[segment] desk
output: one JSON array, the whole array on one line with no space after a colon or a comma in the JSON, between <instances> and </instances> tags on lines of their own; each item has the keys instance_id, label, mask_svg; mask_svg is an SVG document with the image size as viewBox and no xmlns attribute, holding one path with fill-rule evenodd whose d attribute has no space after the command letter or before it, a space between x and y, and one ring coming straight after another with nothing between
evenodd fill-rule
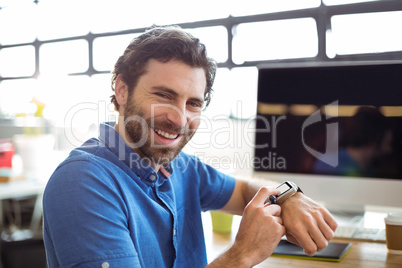
<instances>
[{"instance_id":1,"label":"desk","mask_svg":"<svg viewBox=\"0 0 402 268\"><path fill-rule=\"evenodd\" d=\"M1 233L3 222L2 200L6 199L15 198L27 197L32 196L37 196L32 217L30 229L35 233L37 232L41 232L40 224L42 213L42 197L44 189L46 185L45 182L25 180L17 181L4 183L0 183L0 231Z\"/></svg>"},{"instance_id":2,"label":"desk","mask_svg":"<svg viewBox=\"0 0 402 268\"><path fill-rule=\"evenodd\" d=\"M32 181L28 180L19 180L21 181L16 181L4 183L0 183L0 200L8 199L11 198L15 198L33 195L36 195L43 192L44 189L46 184L45 182Z\"/></svg>"},{"instance_id":3,"label":"desk","mask_svg":"<svg viewBox=\"0 0 402 268\"><path fill-rule=\"evenodd\" d=\"M310 260L285 258L272 256L255 267L289 267L324 268L328 267L357 268L402 268L402 255L387 254L386 243L365 242L363 241L334 239L333 242L352 243L352 248L350 251L341 262L334 262ZM203 219L205 238L208 257L208 262L210 262L218 256L230 246L235 237L237 230L236 228L239 224L241 218L235 215L233 224L232 233L226 234L214 233L212 230L212 226L209 212L203 214Z\"/></svg>"}]
</instances>

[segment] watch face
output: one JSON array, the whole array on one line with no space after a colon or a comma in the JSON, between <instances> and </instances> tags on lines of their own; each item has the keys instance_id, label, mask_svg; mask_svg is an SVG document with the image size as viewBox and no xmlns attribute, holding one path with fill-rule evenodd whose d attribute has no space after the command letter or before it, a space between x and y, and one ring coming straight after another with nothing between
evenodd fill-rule
<instances>
[{"instance_id":1,"label":"watch face","mask_svg":"<svg viewBox=\"0 0 402 268\"><path fill-rule=\"evenodd\" d=\"M280 190L280 192L279 196L282 195L291 188L286 182L284 183L277 187L279 188L276 188Z\"/></svg>"}]
</instances>

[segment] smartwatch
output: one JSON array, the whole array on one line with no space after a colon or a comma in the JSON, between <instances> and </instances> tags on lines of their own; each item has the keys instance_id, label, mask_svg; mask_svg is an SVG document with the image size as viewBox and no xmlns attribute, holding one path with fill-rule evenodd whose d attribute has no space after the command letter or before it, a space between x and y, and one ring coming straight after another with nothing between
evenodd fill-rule
<instances>
[{"instance_id":1,"label":"smartwatch","mask_svg":"<svg viewBox=\"0 0 402 268\"><path fill-rule=\"evenodd\" d=\"M267 201L268 201L272 204L281 204L294 195L298 192L304 193L302 191L294 182L290 181L285 181L277 187L276 188L280 190L280 192L277 196L271 195L269 196Z\"/></svg>"}]
</instances>

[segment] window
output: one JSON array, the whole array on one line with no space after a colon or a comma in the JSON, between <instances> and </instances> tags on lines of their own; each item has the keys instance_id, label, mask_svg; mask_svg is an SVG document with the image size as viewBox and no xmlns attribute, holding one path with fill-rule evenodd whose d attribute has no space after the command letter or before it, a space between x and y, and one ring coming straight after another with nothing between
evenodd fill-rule
<instances>
[{"instance_id":1,"label":"window","mask_svg":"<svg viewBox=\"0 0 402 268\"><path fill-rule=\"evenodd\" d=\"M187 0L153 1L137 1L115 0L113 2L107 1L103 2L92 0L92 5L96 5L96 12L91 13L91 20L90 31L93 33L101 33L148 27L154 24L158 25L173 24L198 21L223 18L227 18L229 14L228 8L231 4L231 0L204 0L195 4Z\"/></svg>"},{"instance_id":2,"label":"window","mask_svg":"<svg viewBox=\"0 0 402 268\"><path fill-rule=\"evenodd\" d=\"M38 24L36 28L37 34L37 38L40 40L46 40L76 36L87 34L90 28L89 24L91 21L88 17L88 10L94 8L92 1L83 1L75 0L63 1L41 0L37 6L37 14L33 21Z\"/></svg>"},{"instance_id":3,"label":"window","mask_svg":"<svg viewBox=\"0 0 402 268\"><path fill-rule=\"evenodd\" d=\"M214 59L218 62L225 62L228 58L228 45L227 47L228 37L226 28L221 26L216 27L205 27L193 29L188 29L188 33L189 32L198 38L199 38L201 42L205 44L208 52L208 55Z\"/></svg>"},{"instance_id":4,"label":"window","mask_svg":"<svg viewBox=\"0 0 402 268\"><path fill-rule=\"evenodd\" d=\"M342 5L347 4L360 3L365 2L378 1L380 0L323 0L324 4L329 6L332 5Z\"/></svg>"},{"instance_id":5,"label":"window","mask_svg":"<svg viewBox=\"0 0 402 268\"><path fill-rule=\"evenodd\" d=\"M233 95L233 99L231 103L231 116L235 118L244 119L249 119L256 114L257 106L257 87L258 69L254 67L239 67L231 70L231 94ZM245 91L248 94L244 94Z\"/></svg>"},{"instance_id":6,"label":"window","mask_svg":"<svg viewBox=\"0 0 402 268\"><path fill-rule=\"evenodd\" d=\"M154 18L153 24L154 23L158 25L183 23L223 18L227 18L229 14L229 8L232 4L232 0L204 0L201 2L194 2L186 0L172 0L168 1L147 2L149 3L144 10L152 10L152 13L147 15ZM156 3L157 8L154 7Z\"/></svg>"},{"instance_id":7,"label":"window","mask_svg":"<svg viewBox=\"0 0 402 268\"><path fill-rule=\"evenodd\" d=\"M99 71L109 71L113 69L114 65L117 60L123 53L125 49L134 37L138 36L138 34L129 34L125 35L120 35L95 38L93 47L94 63L94 68Z\"/></svg>"},{"instance_id":8,"label":"window","mask_svg":"<svg viewBox=\"0 0 402 268\"><path fill-rule=\"evenodd\" d=\"M233 42L233 56L234 62L240 64L246 61L255 61L279 59L299 58L308 57L313 57L317 55L318 47L316 24L314 19L310 18L304 18L300 19L285 20L239 24L235 30L236 33Z\"/></svg>"},{"instance_id":9,"label":"window","mask_svg":"<svg viewBox=\"0 0 402 268\"><path fill-rule=\"evenodd\" d=\"M209 105L205 110L204 115L208 118L228 117L230 114L233 93L233 89L231 88L230 81L230 70L227 68L218 68L217 71L213 88L213 96Z\"/></svg>"},{"instance_id":10,"label":"window","mask_svg":"<svg viewBox=\"0 0 402 268\"><path fill-rule=\"evenodd\" d=\"M375 53L393 51L402 51L402 11L396 11L392 12L385 12L358 14L354 14L333 16L331 19L332 31L332 35L329 44L336 54L341 55L365 53Z\"/></svg>"},{"instance_id":11,"label":"window","mask_svg":"<svg viewBox=\"0 0 402 268\"><path fill-rule=\"evenodd\" d=\"M0 44L2 45L17 44L31 42L35 41L37 28L36 21L36 15L37 7L31 2L24 5L18 6L5 7L0 9Z\"/></svg>"},{"instance_id":12,"label":"window","mask_svg":"<svg viewBox=\"0 0 402 268\"><path fill-rule=\"evenodd\" d=\"M36 5L32 0L9 1L0 1L0 82L0 110L2 114L13 115L19 111L17 103L30 101L33 96L40 96L47 105L48 116L54 117L63 122L63 114L79 102L107 103L108 115L114 108L109 105L111 71L116 61L131 40L153 24L178 24L198 37L207 46L208 54L218 62L218 70L214 86L215 92L210 106L204 113L211 118L220 115L247 118L255 114L255 99L258 65L341 61L345 60L378 61L402 60L402 13L400 0L377 1L373 0L251 0L247 1L235 0L206 0L195 5L184 0L131 2L123 0L107 1L89 0L85 1L75 0L66 1L38 0ZM90 122L93 118L86 116L82 116L82 122Z\"/></svg>"},{"instance_id":13,"label":"window","mask_svg":"<svg viewBox=\"0 0 402 268\"><path fill-rule=\"evenodd\" d=\"M21 46L17 47L7 48L0 50L0 62L4 62L6 64L0 64L0 76L6 77L10 77L29 76L33 75L35 71L35 50L34 46Z\"/></svg>"},{"instance_id":14,"label":"window","mask_svg":"<svg viewBox=\"0 0 402 268\"><path fill-rule=\"evenodd\" d=\"M34 113L34 107L30 103L35 95L36 91L36 85L37 81L34 79L17 79L15 80L11 80L3 81L0 85L0 102L1 112L8 117L11 116L20 115L24 113L29 114Z\"/></svg>"},{"instance_id":15,"label":"window","mask_svg":"<svg viewBox=\"0 0 402 268\"><path fill-rule=\"evenodd\" d=\"M274 0L250 0L246 1L240 0L236 0L231 2L230 9L232 10L231 14L234 16L241 16L258 14L278 12L282 11L295 10L316 7L320 6L320 0L302 0L304 1L296 0L280 0L282 1Z\"/></svg>"},{"instance_id":16,"label":"window","mask_svg":"<svg viewBox=\"0 0 402 268\"><path fill-rule=\"evenodd\" d=\"M40 70L41 74L47 74L51 73L66 74L82 72L86 71L88 68L88 43L84 40L78 40L74 41L59 42L44 44L40 47Z\"/></svg>"},{"instance_id":17,"label":"window","mask_svg":"<svg viewBox=\"0 0 402 268\"><path fill-rule=\"evenodd\" d=\"M239 68L234 68L230 70L226 68L218 68L213 90L213 96L210 104L204 112L204 116L213 119L221 119L229 116L240 119L250 119L255 115L257 107L257 79L258 71L256 67L243 67ZM247 95L243 93L247 91Z\"/></svg>"}]
</instances>

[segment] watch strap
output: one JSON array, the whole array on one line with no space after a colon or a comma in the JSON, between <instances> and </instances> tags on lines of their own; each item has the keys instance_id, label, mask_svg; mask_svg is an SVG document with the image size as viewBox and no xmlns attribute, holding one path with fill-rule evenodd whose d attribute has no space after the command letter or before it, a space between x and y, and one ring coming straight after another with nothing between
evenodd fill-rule
<instances>
[{"instance_id":1,"label":"watch strap","mask_svg":"<svg viewBox=\"0 0 402 268\"><path fill-rule=\"evenodd\" d=\"M304 195L304 193L298 185L297 187L297 192L303 193Z\"/></svg>"}]
</instances>

